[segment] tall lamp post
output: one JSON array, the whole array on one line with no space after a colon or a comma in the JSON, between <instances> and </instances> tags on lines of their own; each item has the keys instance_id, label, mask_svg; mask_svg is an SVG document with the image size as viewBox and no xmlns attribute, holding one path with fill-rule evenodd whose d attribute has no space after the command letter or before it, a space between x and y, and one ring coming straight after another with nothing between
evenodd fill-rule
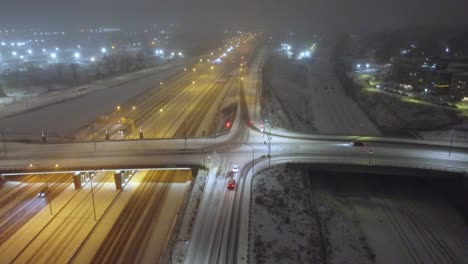
<instances>
[{"instance_id":1,"label":"tall lamp post","mask_svg":"<svg viewBox=\"0 0 468 264\"><path fill-rule=\"evenodd\" d=\"M49 187L47 177L47 173L44 173L45 180L46 186L46 198L47 202L49 205L49 207L51 215L53 215L53 211L50 199L49 198ZM33 168L36 167L40 169L56 168L60 167L59 166L58 164L46 166L36 165L38 164L31 164L33 163L29 164L29 168Z\"/></svg>"}]
</instances>

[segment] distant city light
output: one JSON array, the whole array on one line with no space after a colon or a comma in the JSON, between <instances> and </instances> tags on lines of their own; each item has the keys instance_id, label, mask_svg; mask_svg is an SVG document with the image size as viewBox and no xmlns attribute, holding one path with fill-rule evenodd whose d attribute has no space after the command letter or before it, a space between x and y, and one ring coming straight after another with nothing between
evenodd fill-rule
<instances>
[{"instance_id":1,"label":"distant city light","mask_svg":"<svg viewBox=\"0 0 468 264\"><path fill-rule=\"evenodd\" d=\"M2 42L1 45L4 46L7 44L4 42Z\"/></svg>"},{"instance_id":2,"label":"distant city light","mask_svg":"<svg viewBox=\"0 0 468 264\"><path fill-rule=\"evenodd\" d=\"M60 49L57 47L54 49L57 51Z\"/></svg>"},{"instance_id":3,"label":"distant city light","mask_svg":"<svg viewBox=\"0 0 468 264\"><path fill-rule=\"evenodd\" d=\"M30 48L28 51L28 54L32 54L32 50Z\"/></svg>"},{"instance_id":4,"label":"distant city light","mask_svg":"<svg viewBox=\"0 0 468 264\"><path fill-rule=\"evenodd\" d=\"M15 52L14 50L12 53L13 56L16 56L17 54L16 50Z\"/></svg>"},{"instance_id":5,"label":"distant city light","mask_svg":"<svg viewBox=\"0 0 468 264\"><path fill-rule=\"evenodd\" d=\"M50 56L53 60L54 59L57 57L57 54L55 53L51 53Z\"/></svg>"},{"instance_id":6,"label":"distant city light","mask_svg":"<svg viewBox=\"0 0 468 264\"><path fill-rule=\"evenodd\" d=\"M361 68L361 64L357 64L357 68L360 69Z\"/></svg>"},{"instance_id":7,"label":"distant city light","mask_svg":"<svg viewBox=\"0 0 468 264\"><path fill-rule=\"evenodd\" d=\"M105 48L101 48L101 52L104 53L108 52L107 51L107 49Z\"/></svg>"},{"instance_id":8,"label":"distant city light","mask_svg":"<svg viewBox=\"0 0 468 264\"><path fill-rule=\"evenodd\" d=\"M22 55L21 54L20 59L24 59L24 56Z\"/></svg>"},{"instance_id":9,"label":"distant city light","mask_svg":"<svg viewBox=\"0 0 468 264\"><path fill-rule=\"evenodd\" d=\"M449 53L450 51L451 50L447 47L445 50L446 53Z\"/></svg>"},{"instance_id":10,"label":"distant city light","mask_svg":"<svg viewBox=\"0 0 468 264\"><path fill-rule=\"evenodd\" d=\"M81 58L80 57L80 53L76 52L74 54L74 58L77 59Z\"/></svg>"},{"instance_id":11,"label":"distant city light","mask_svg":"<svg viewBox=\"0 0 468 264\"><path fill-rule=\"evenodd\" d=\"M366 68L369 68L371 66L368 64L366 64Z\"/></svg>"},{"instance_id":12,"label":"distant city light","mask_svg":"<svg viewBox=\"0 0 468 264\"><path fill-rule=\"evenodd\" d=\"M96 58L92 57L90 58L91 62L94 62L96 60L94 59Z\"/></svg>"}]
</instances>

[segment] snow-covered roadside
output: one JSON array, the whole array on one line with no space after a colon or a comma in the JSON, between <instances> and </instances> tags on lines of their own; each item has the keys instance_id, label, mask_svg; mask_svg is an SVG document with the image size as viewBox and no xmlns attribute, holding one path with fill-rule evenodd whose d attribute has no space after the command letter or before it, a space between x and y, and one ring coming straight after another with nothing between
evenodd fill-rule
<instances>
[{"instance_id":1,"label":"snow-covered roadside","mask_svg":"<svg viewBox=\"0 0 468 264\"><path fill-rule=\"evenodd\" d=\"M39 94L35 96L33 95L25 96L19 100L15 100L15 102L8 104L0 104L0 118L8 117L20 113L33 110L52 104L62 102L97 91L110 88L153 75L153 74L157 74L170 68L179 66L185 64L187 60L179 60L155 67L113 77L109 79L95 81L89 84L79 86L71 89Z\"/></svg>"},{"instance_id":2,"label":"snow-covered roadside","mask_svg":"<svg viewBox=\"0 0 468 264\"><path fill-rule=\"evenodd\" d=\"M312 213L310 209L307 195L302 195L307 193L306 180L301 173L287 169L286 165L280 165L272 168L264 170L256 174L253 179L253 192L251 214L251 241L253 241L253 248L254 256L252 259L257 263L325 263L321 252L320 239L320 231L319 226L313 219Z\"/></svg>"},{"instance_id":3,"label":"snow-covered roadside","mask_svg":"<svg viewBox=\"0 0 468 264\"><path fill-rule=\"evenodd\" d=\"M318 53L314 59L302 61L292 60L274 53L270 53L270 58L266 61L263 71L263 82L262 115L275 127L281 127L285 129L300 132L334 135L369 135L376 136L381 134L373 123L352 99L347 96L336 77L329 59L329 49L323 48Z\"/></svg>"},{"instance_id":4,"label":"snow-covered roadside","mask_svg":"<svg viewBox=\"0 0 468 264\"><path fill-rule=\"evenodd\" d=\"M439 181L412 177L400 178L388 176L341 174L312 171L305 165L282 165L263 170L253 177L253 196L251 214L250 240L254 242L251 263L464 263L468 258L466 247L468 230L462 216L447 199L439 185ZM441 180L445 184L457 184L454 181ZM309 258L308 252L313 252L314 258Z\"/></svg>"},{"instance_id":5,"label":"snow-covered roadside","mask_svg":"<svg viewBox=\"0 0 468 264\"><path fill-rule=\"evenodd\" d=\"M122 77L113 81L115 85L107 86L97 85L98 90L71 99L48 105L34 111L26 112L7 118L0 119L0 124L1 130L5 132L5 138L13 140L20 138L23 139L31 138L36 139L43 129L49 132L50 135L65 136L72 135L76 130L86 125L98 115L112 111L116 105L125 102L157 84L164 79L174 74L182 68L184 64L181 61L176 64L165 65L158 69L149 69L134 74L140 76L129 79ZM3 115L8 112L15 113L16 110L8 110L0 109L0 113ZM78 96L78 91L74 90L73 96Z\"/></svg>"},{"instance_id":6,"label":"snow-covered roadside","mask_svg":"<svg viewBox=\"0 0 468 264\"><path fill-rule=\"evenodd\" d=\"M197 214L198 208L205 189L206 177L209 171L201 169L198 173L193 182L192 187L191 185L187 191L191 193L187 194L182 207L178 216L177 222L169 241L167 243L160 261L162 263L182 263L183 259L188 246L188 241L190 237Z\"/></svg>"}]
</instances>

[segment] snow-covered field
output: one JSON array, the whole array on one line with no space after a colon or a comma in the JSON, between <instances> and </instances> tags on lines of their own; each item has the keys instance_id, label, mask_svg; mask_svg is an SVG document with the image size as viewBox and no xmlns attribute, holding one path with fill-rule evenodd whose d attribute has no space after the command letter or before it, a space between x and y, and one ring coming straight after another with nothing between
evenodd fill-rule
<instances>
[{"instance_id":1,"label":"snow-covered field","mask_svg":"<svg viewBox=\"0 0 468 264\"><path fill-rule=\"evenodd\" d=\"M314 59L301 61L290 59L273 52L271 56L265 63L263 73L263 114L274 126L296 131L321 134L346 135L380 135L379 131L353 100L346 95L335 75L329 59L328 49L323 49Z\"/></svg>"},{"instance_id":2,"label":"snow-covered field","mask_svg":"<svg viewBox=\"0 0 468 264\"><path fill-rule=\"evenodd\" d=\"M67 91L47 94L41 97L33 98L12 105L4 106L0 106L0 118L14 114L15 116L0 119L0 130L5 131L5 138L37 138L40 134L42 130L46 130L53 134L68 136L95 119L99 115L110 112L119 104L125 102L143 92L147 89L159 84L159 82L172 75L183 68L185 61L176 61L176 62L158 67L144 70L113 78L109 80L96 82L96 83ZM33 111L28 111L32 109L37 109Z\"/></svg>"},{"instance_id":3,"label":"snow-covered field","mask_svg":"<svg viewBox=\"0 0 468 264\"><path fill-rule=\"evenodd\" d=\"M310 170L307 166L291 165L283 165L264 170L255 176L253 182L253 202L251 212L251 238L254 255L250 257L253 263L466 263L468 259L468 229L461 215L445 195L439 184L455 184L447 180L435 181L412 177L402 178L387 176L347 174L335 174Z\"/></svg>"}]
</instances>

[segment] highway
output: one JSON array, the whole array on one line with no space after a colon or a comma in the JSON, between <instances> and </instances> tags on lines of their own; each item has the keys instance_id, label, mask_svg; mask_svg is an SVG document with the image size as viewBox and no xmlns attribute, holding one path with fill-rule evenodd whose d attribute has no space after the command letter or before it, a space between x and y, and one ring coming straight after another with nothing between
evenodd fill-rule
<instances>
[{"instance_id":1,"label":"highway","mask_svg":"<svg viewBox=\"0 0 468 264\"><path fill-rule=\"evenodd\" d=\"M219 125L224 121L222 110L227 106L225 100L238 95L233 87L237 87L240 80L240 64L251 56L254 45L249 43L226 55L224 62L217 64L212 62L220 55L219 51L203 56L194 65L188 66L183 71L160 83L150 90L124 104L116 105L115 111L99 118L79 131L75 137L75 141L104 141L107 129L110 140L120 140L139 139L141 130L145 139L176 138L190 138L203 136L203 129L206 136L217 134L221 129Z\"/></svg>"},{"instance_id":2,"label":"highway","mask_svg":"<svg viewBox=\"0 0 468 264\"><path fill-rule=\"evenodd\" d=\"M103 125L96 122L94 131L97 142L94 147L91 134L86 127L80 136L88 141L84 143L54 144L40 144L8 143L8 153L0 159L0 168L4 171L25 171L29 164L59 164L52 170L59 171L90 168L110 168L174 166L208 166L203 158L206 153L211 156L211 164L204 195L201 201L194 228L188 243L184 263L246 263L249 257L249 223L250 185L253 173L271 165L292 162L340 165L356 165L368 167L384 166L402 168L415 168L446 172L468 171L468 146L462 143L436 142L377 137L307 135L282 131L273 127L269 135L261 132L258 103L259 99L259 72L262 62L254 59L249 65L249 73L244 81L239 82L238 64L227 65L224 70L218 68L212 75L208 69L204 74L186 73L180 78L169 80L163 94L156 93L147 97L152 99L139 98L134 102L120 106ZM208 107L210 102L219 101L222 95L219 89L229 89L230 85L238 96L236 117L229 133L217 137L212 120L216 119L216 105ZM237 183L236 190L230 191L225 187L233 164L238 164L241 170L233 176ZM132 121L136 129L119 135L118 119L123 117ZM153 128L155 140L137 140L140 126L149 139ZM358 138L365 143L363 147L353 147L349 143ZM103 136L107 127L113 141L105 142ZM271 159L268 159L269 149L269 136L271 136ZM102 259L111 259L103 248ZM210 137L201 137L204 127ZM203 118L212 124L201 125ZM216 83L221 79L226 79L226 83ZM192 86L190 80L201 85ZM186 102L194 102L185 109ZM198 89L205 89L201 96Z\"/></svg>"}]
</instances>

